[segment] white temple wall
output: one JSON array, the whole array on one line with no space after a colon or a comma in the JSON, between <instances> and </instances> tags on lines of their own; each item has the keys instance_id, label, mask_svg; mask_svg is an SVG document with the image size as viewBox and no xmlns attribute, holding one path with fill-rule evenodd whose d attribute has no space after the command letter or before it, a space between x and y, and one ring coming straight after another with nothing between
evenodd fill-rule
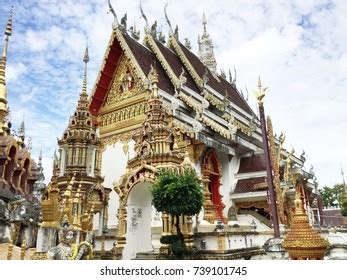
<instances>
[{"instance_id":1,"label":"white temple wall","mask_svg":"<svg viewBox=\"0 0 347 280\"><path fill-rule=\"evenodd\" d=\"M123 254L123 259L132 259L136 257L136 253L141 252L147 252L153 250L152 239L152 235L151 224L153 208L151 204L152 198L150 191L151 183L145 182L136 185L131 189L129 195L126 208L127 210L127 221L126 244Z\"/></svg>"},{"instance_id":2,"label":"white temple wall","mask_svg":"<svg viewBox=\"0 0 347 280\"><path fill-rule=\"evenodd\" d=\"M225 206L223 210L223 215L227 218L228 210L231 206L231 202L229 198L229 194L231 186L230 185L230 181L231 183L233 177L233 173L230 173L231 170L229 165L229 157L227 154L223 153L218 153L218 160L220 161L221 165L221 169L222 175L221 180L220 193L222 197L222 201Z\"/></svg>"},{"instance_id":3,"label":"white temple wall","mask_svg":"<svg viewBox=\"0 0 347 280\"><path fill-rule=\"evenodd\" d=\"M235 179L235 175L238 171L240 164L241 156L236 154L232 159L229 164L229 171L231 175L232 173L230 180L230 192L231 194L234 190L237 182Z\"/></svg>"},{"instance_id":4,"label":"white temple wall","mask_svg":"<svg viewBox=\"0 0 347 280\"><path fill-rule=\"evenodd\" d=\"M266 234L238 233L240 234L234 233L226 233L226 235L224 236L226 248L224 249L231 250L246 248L253 247L257 246L262 247L267 240L274 236L270 234ZM197 248L202 249L202 240L205 245L205 250L218 250L218 235L211 234L206 236L200 236L194 239L194 243Z\"/></svg>"},{"instance_id":5,"label":"white temple wall","mask_svg":"<svg viewBox=\"0 0 347 280\"><path fill-rule=\"evenodd\" d=\"M119 198L117 194L114 190L113 183L118 181L125 172L128 159L128 157L131 158L135 156L134 145L134 140L128 142L128 154L125 153L123 149L124 145L123 143L119 141L113 145L107 145L106 149L102 155L101 175L104 176L104 186L112 189L110 195L108 211L108 223L107 221L108 228L112 229L116 227L118 223L117 215L119 204Z\"/></svg>"}]
</instances>

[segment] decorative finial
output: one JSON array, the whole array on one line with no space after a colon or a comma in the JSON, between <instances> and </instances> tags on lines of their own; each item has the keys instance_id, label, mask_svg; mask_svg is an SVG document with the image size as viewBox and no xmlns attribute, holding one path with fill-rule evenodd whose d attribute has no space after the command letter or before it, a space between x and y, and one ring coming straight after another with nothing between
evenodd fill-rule
<instances>
[{"instance_id":1,"label":"decorative finial","mask_svg":"<svg viewBox=\"0 0 347 280\"><path fill-rule=\"evenodd\" d=\"M140 8L141 16L145 21L146 25L145 26L145 33L146 33L150 32L148 20L145 14L144 13L142 6L142 1L140 0Z\"/></svg>"},{"instance_id":2,"label":"decorative finial","mask_svg":"<svg viewBox=\"0 0 347 280\"><path fill-rule=\"evenodd\" d=\"M41 166L42 164L42 157L43 159L42 154L42 145L41 145L39 154L39 158L38 165Z\"/></svg>"},{"instance_id":3,"label":"decorative finial","mask_svg":"<svg viewBox=\"0 0 347 280\"><path fill-rule=\"evenodd\" d=\"M158 97L158 90L159 76L157 71L156 68L151 65L151 69L148 75L148 78L151 86L152 92L151 98L154 99Z\"/></svg>"},{"instance_id":4,"label":"decorative finial","mask_svg":"<svg viewBox=\"0 0 347 280\"><path fill-rule=\"evenodd\" d=\"M25 120L24 122L25 117L23 114L23 120L18 130L18 138L19 136L24 143L25 137Z\"/></svg>"},{"instance_id":5,"label":"decorative finial","mask_svg":"<svg viewBox=\"0 0 347 280\"><path fill-rule=\"evenodd\" d=\"M265 96L266 92L268 88L263 88L261 83L260 76L258 78L258 90L256 91L254 91L256 97L259 105L262 105L263 104L263 100Z\"/></svg>"},{"instance_id":6,"label":"decorative finial","mask_svg":"<svg viewBox=\"0 0 347 280\"><path fill-rule=\"evenodd\" d=\"M157 39L157 21L155 21L153 25L152 25L150 30L151 30L150 32L151 36L155 39Z\"/></svg>"},{"instance_id":7,"label":"decorative finial","mask_svg":"<svg viewBox=\"0 0 347 280\"><path fill-rule=\"evenodd\" d=\"M305 151L303 150L301 155L300 156L300 160L302 161L302 165L304 165L305 161L306 163Z\"/></svg>"},{"instance_id":8,"label":"decorative finial","mask_svg":"<svg viewBox=\"0 0 347 280\"><path fill-rule=\"evenodd\" d=\"M158 38L159 42L162 42L160 43L165 44L166 43L165 34L164 35L162 31L160 31Z\"/></svg>"},{"instance_id":9,"label":"decorative finial","mask_svg":"<svg viewBox=\"0 0 347 280\"><path fill-rule=\"evenodd\" d=\"M130 31L131 37L137 41L140 39L140 30L137 30L136 25L135 18L134 21L134 25L130 27Z\"/></svg>"},{"instance_id":10,"label":"decorative finial","mask_svg":"<svg viewBox=\"0 0 347 280\"><path fill-rule=\"evenodd\" d=\"M207 23L207 19L204 11L203 14L202 23L204 27L204 33L207 33L207 28L206 30Z\"/></svg>"},{"instance_id":11,"label":"decorative finial","mask_svg":"<svg viewBox=\"0 0 347 280\"><path fill-rule=\"evenodd\" d=\"M165 18L167 23L169 27L169 36L172 36L173 34L173 29L170 21L167 14L168 1L165 5L164 10Z\"/></svg>"},{"instance_id":12,"label":"decorative finial","mask_svg":"<svg viewBox=\"0 0 347 280\"><path fill-rule=\"evenodd\" d=\"M88 42L87 44L84 55L83 60L85 63L86 65L89 61L89 57L88 46Z\"/></svg>"},{"instance_id":13,"label":"decorative finial","mask_svg":"<svg viewBox=\"0 0 347 280\"><path fill-rule=\"evenodd\" d=\"M246 95L246 101L248 101L249 97L249 92L247 86L248 85L245 85Z\"/></svg>"},{"instance_id":14,"label":"decorative finial","mask_svg":"<svg viewBox=\"0 0 347 280\"><path fill-rule=\"evenodd\" d=\"M117 16L113 8L110 0L108 0L109 12L111 12L114 17L113 28L117 28L119 25Z\"/></svg>"},{"instance_id":15,"label":"decorative finial","mask_svg":"<svg viewBox=\"0 0 347 280\"><path fill-rule=\"evenodd\" d=\"M86 100L88 96L87 91L87 65L89 61L88 40L87 43L87 45L85 50L83 60L85 64L84 67L83 83L82 87L82 91L80 95L80 102L81 102L83 98L83 102L84 101Z\"/></svg>"},{"instance_id":16,"label":"decorative finial","mask_svg":"<svg viewBox=\"0 0 347 280\"><path fill-rule=\"evenodd\" d=\"M221 68L220 70L220 74L223 79L226 79L226 75L224 69Z\"/></svg>"},{"instance_id":17,"label":"decorative finial","mask_svg":"<svg viewBox=\"0 0 347 280\"><path fill-rule=\"evenodd\" d=\"M26 147L29 152L31 153L32 149L32 138L30 137L29 136Z\"/></svg>"},{"instance_id":18,"label":"decorative finial","mask_svg":"<svg viewBox=\"0 0 347 280\"><path fill-rule=\"evenodd\" d=\"M126 33L127 31L127 13L125 13L125 14L121 19L121 27L122 31Z\"/></svg>"},{"instance_id":19,"label":"decorative finial","mask_svg":"<svg viewBox=\"0 0 347 280\"><path fill-rule=\"evenodd\" d=\"M183 39L185 40L185 47L189 50L191 50L191 44L188 38Z\"/></svg>"},{"instance_id":20,"label":"decorative finial","mask_svg":"<svg viewBox=\"0 0 347 280\"><path fill-rule=\"evenodd\" d=\"M236 87L236 83L237 75L236 67L234 65L234 77L231 83L234 87Z\"/></svg>"},{"instance_id":21,"label":"decorative finial","mask_svg":"<svg viewBox=\"0 0 347 280\"><path fill-rule=\"evenodd\" d=\"M174 31L174 37L178 40L179 39L179 35L178 31L179 29L177 24Z\"/></svg>"}]
</instances>

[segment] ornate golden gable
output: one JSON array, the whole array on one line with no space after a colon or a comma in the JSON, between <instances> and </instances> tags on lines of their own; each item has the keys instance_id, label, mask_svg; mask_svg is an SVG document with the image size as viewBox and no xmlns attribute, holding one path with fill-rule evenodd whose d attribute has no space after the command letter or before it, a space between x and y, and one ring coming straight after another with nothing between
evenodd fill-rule
<instances>
[{"instance_id":1,"label":"ornate golden gable","mask_svg":"<svg viewBox=\"0 0 347 280\"><path fill-rule=\"evenodd\" d=\"M144 89L140 79L136 73L132 63L124 56L121 59L110 88L104 105L100 111L100 133L101 141L112 136L120 136L139 129L142 123L145 119L145 111L147 107L148 90Z\"/></svg>"},{"instance_id":2,"label":"ornate golden gable","mask_svg":"<svg viewBox=\"0 0 347 280\"><path fill-rule=\"evenodd\" d=\"M127 59L123 56L120 62L113 81L105 103L107 105L109 105L140 93L142 91L139 85L139 79Z\"/></svg>"}]
</instances>

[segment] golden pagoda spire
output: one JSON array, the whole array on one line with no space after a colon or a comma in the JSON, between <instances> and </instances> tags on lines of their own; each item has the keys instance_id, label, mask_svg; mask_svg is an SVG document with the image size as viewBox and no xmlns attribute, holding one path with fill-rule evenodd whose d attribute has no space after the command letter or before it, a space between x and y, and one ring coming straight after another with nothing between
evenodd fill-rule
<instances>
[{"instance_id":1,"label":"golden pagoda spire","mask_svg":"<svg viewBox=\"0 0 347 280\"><path fill-rule=\"evenodd\" d=\"M285 238L283 243L283 247L287 250L291 259L301 260L312 259L323 259L326 250L329 245L328 241L321 237L319 233L311 227L307 216L303 208L303 206L300 189L301 189L300 183L297 183L296 191L295 196L295 213L293 217L292 227L289 232Z\"/></svg>"},{"instance_id":2,"label":"golden pagoda spire","mask_svg":"<svg viewBox=\"0 0 347 280\"><path fill-rule=\"evenodd\" d=\"M80 98L78 104L79 109L84 108L82 109L86 109L86 105L88 97L87 90L87 65L89 61L89 56L88 47L88 43L87 45L84 54L83 60L84 62L84 72L83 79L82 90L80 96Z\"/></svg>"},{"instance_id":3,"label":"golden pagoda spire","mask_svg":"<svg viewBox=\"0 0 347 280\"><path fill-rule=\"evenodd\" d=\"M0 135L4 135L8 134L8 127L7 122L8 110L7 103L8 103L7 99L6 76L6 64L8 48L9 38L12 34L12 27L13 9L12 7L10 14L6 27L4 34L5 34L5 40L3 48L2 56L0 60Z\"/></svg>"}]
</instances>

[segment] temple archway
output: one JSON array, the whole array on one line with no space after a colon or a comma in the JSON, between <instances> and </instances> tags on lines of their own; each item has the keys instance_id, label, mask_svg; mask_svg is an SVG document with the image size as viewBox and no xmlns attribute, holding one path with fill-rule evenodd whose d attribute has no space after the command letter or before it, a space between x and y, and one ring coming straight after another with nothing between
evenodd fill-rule
<instances>
[{"instance_id":1,"label":"temple archway","mask_svg":"<svg viewBox=\"0 0 347 280\"><path fill-rule=\"evenodd\" d=\"M210 149L206 151L206 152L203 158L202 165L202 172L208 185L207 186L211 201L215 209L217 218L221 219L223 223L225 223L225 219L223 215L223 209L225 206L222 201L222 197L220 193L221 179L221 172L220 163L214 149Z\"/></svg>"},{"instance_id":2,"label":"temple archway","mask_svg":"<svg viewBox=\"0 0 347 280\"><path fill-rule=\"evenodd\" d=\"M151 228L152 213L153 209L151 204L152 202L152 196L150 190L152 184L146 181L137 184L132 187L129 191L127 199L126 210L127 214L126 231L126 244L124 248L123 255L123 259L131 259L135 258L137 253L142 252L153 251Z\"/></svg>"}]
</instances>

